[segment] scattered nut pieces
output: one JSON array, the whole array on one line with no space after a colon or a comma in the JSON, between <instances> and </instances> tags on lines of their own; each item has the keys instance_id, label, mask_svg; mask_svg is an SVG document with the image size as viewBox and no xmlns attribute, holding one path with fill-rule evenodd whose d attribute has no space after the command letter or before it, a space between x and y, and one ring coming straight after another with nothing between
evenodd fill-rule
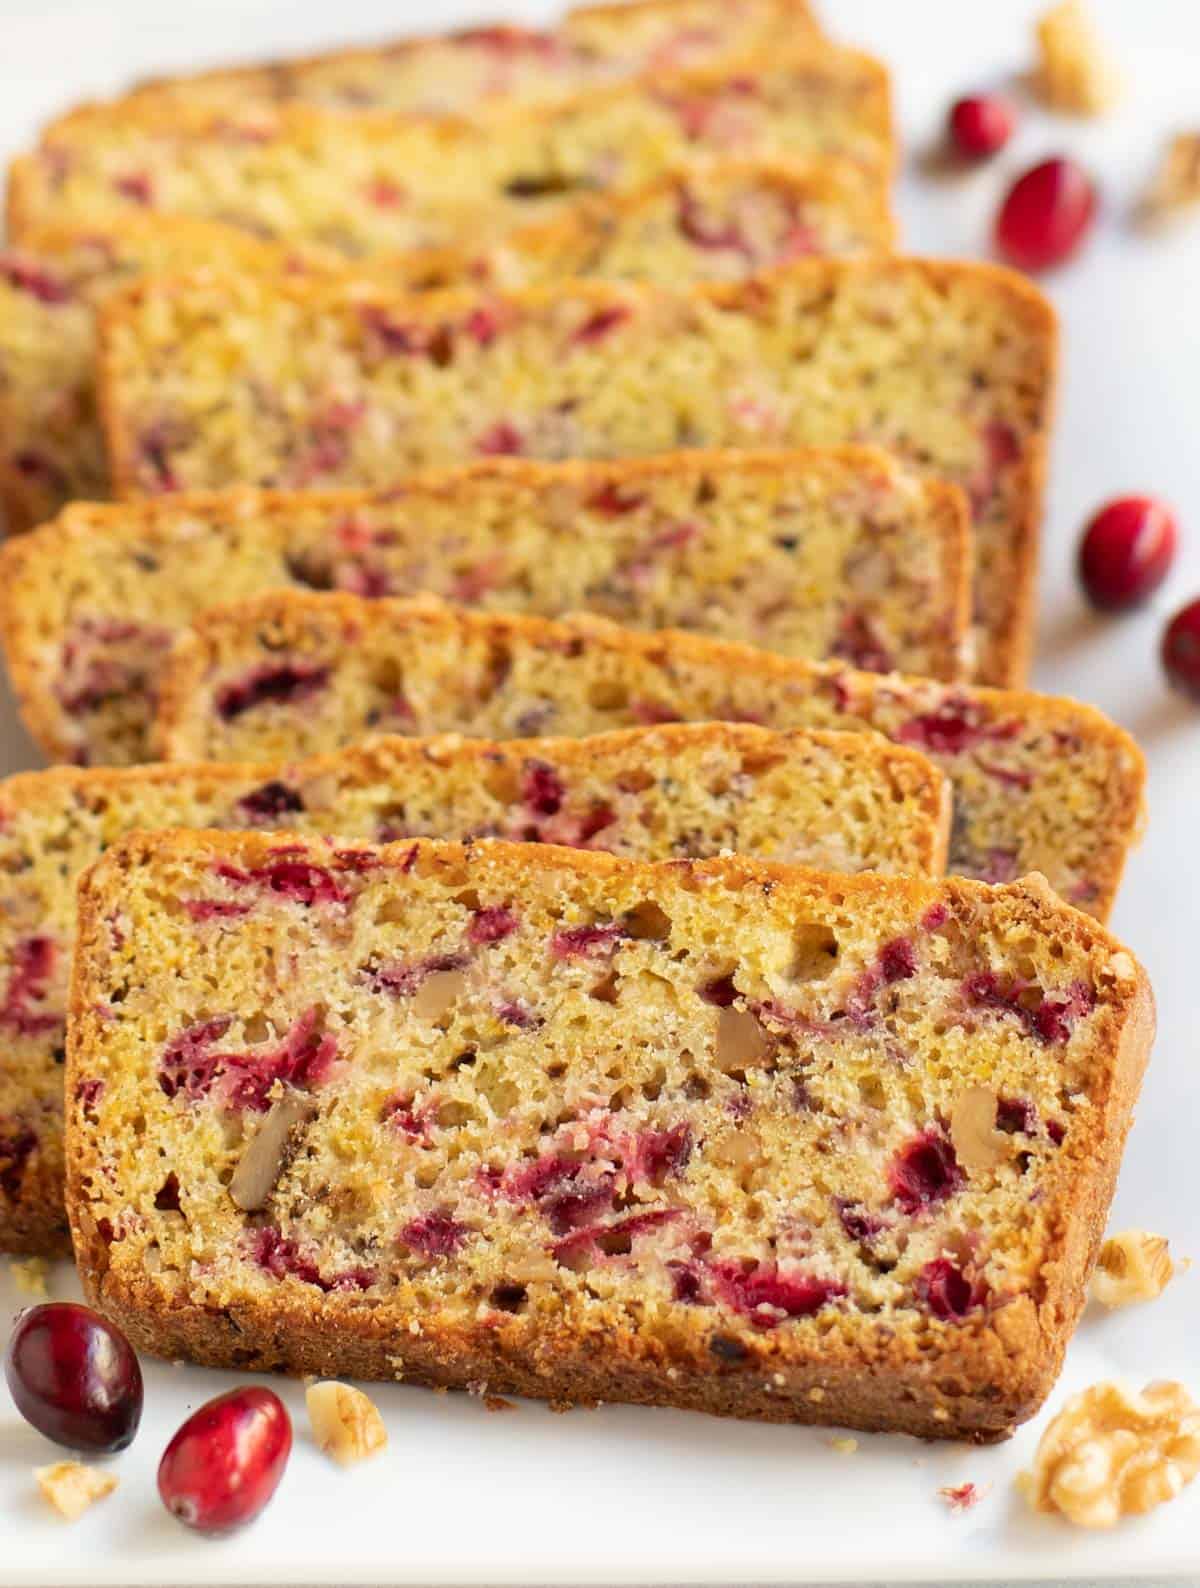
<instances>
[{"instance_id":1,"label":"scattered nut pieces","mask_svg":"<svg viewBox=\"0 0 1200 1588\"><path fill-rule=\"evenodd\" d=\"M1036 28L1039 58L1036 80L1040 94L1052 109L1080 115L1098 115L1111 108L1120 94L1120 76L1101 44L1081 0L1062 0L1039 19Z\"/></svg>"},{"instance_id":2,"label":"scattered nut pieces","mask_svg":"<svg viewBox=\"0 0 1200 1588\"><path fill-rule=\"evenodd\" d=\"M41 1493L53 1508L66 1520L75 1521L97 1501L112 1493L118 1485L118 1478L110 1472L74 1461L62 1461L34 1469L34 1475Z\"/></svg>"},{"instance_id":3,"label":"scattered nut pieces","mask_svg":"<svg viewBox=\"0 0 1200 1588\"><path fill-rule=\"evenodd\" d=\"M509 1411L517 1409L515 1403L501 1396L493 1394L485 1394L482 1399L486 1410L493 1413Z\"/></svg>"},{"instance_id":4,"label":"scattered nut pieces","mask_svg":"<svg viewBox=\"0 0 1200 1588\"><path fill-rule=\"evenodd\" d=\"M356 1388L333 1380L312 1384L306 1391L306 1404L314 1436L321 1450L342 1466L348 1466L369 1458L385 1448L388 1442L387 1432L378 1409L368 1396Z\"/></svg>"},{"instance_id":5,"label":"scattered nut pieces","mask_svg":"<svg viewBox=\"0 0 1200 1588\"><path fill-rule=\"evenodd\" d=\"M45 1258L31 1257L24 1259L13 1259L10 1263L10 1271L18 1293L36 1299L47 1299L49 1294L47 1284L48 1264Z\"/></svg>"},{"instance_id":6,"label":"scattered nut pieces","mask_svg":"<svg viewBox=\"0 0 1200 1588\"><path fill-rule=\"evenodd\" d=\"M990 1485L982 1489L972 1482L968 1481L955 1486L943 1486L938 1490L938 1494L953 1512L959 1513L968 1511L985 1498L990 1489Z\"/></svg>"},{"instance_id":7,"label":"scattered nut pieces","mask_svg":"<svg viewBox=\"0 0 1200 1588\"><path fill-rule=\"evenodd\" d=\"M1117 1382L1100 1382L1069 1400L1043 1433L1031 1471L1020 1474L1018 1484L1035 1510L1061 1514L1079 1527L1109 1528L1126 1515L1140 1514L1176 1497L1200 1470L1200 1410L1180 1383L1166 1382L1149 1383L1140 1394Z\"/></svg>"},{"instance_id":8,"label":"scattered nut pieces","mask_svg":"<svg viewBox=\"0 0 1200 1588\"><path fill-rule=\"evenodd\" d=\"M1008 1154L1008 1138L996 1128L998 1096L988 1088L973 1085L960 1094L953 1107L950 1122L950 1134L956 1158L969 1173L985 1173L995 1168Z\"/></svg>"},{"instance_id":9,"label":"scattered nut pieces","mask_svg":"<svg viewBox=\"0 0 1200 1588\"><path fill-rule=\"evenodd\" d=\"M1156 1299L1173 1277L1174 1267L1166 1238L1145 1231L1127 1230L1107 1239L1101 1247L1092 1280L1091 1289L1094 1299L1110 1309Z\"/></svg>"},{"instance_id":10,"label":"scattered nut pieces","mask_svg":"<svg viewBox=\"0 0 1200 1588\"><path fill-rule=\"evenodd\" d=\"M830 1448L840 1455L851 1455L857 1452L859 1447L857 1439L847 1436L835 1436L829 1440Z\"/></svg>"},{"instance_id":11,"label":"scattered nut pieces","mask_svg":"<svg viewBox=\"0 0 1200 1588\"><path fill-rule=\"evenodd\" d=\"M1200 203L1200 132L1185 132L1173 137L1139 204L1138 215L1140 219L1153 224L1167 219L1182 209Z\"/></svg>"}]
</instances>

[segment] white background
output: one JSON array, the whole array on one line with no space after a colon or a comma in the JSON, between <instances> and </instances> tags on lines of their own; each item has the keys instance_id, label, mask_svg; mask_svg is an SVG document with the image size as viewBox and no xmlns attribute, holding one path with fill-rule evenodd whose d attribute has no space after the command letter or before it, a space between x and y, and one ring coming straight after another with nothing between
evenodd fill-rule
<instances>
[{"instance_id":1,"label":"white background","mask_svg":"<svg viewBox=\"0 0 1200 1588\"><path fill-rule=\"evenodd\" d=\"M234 1380L193 1370L151 1368L144 1434L118 1465L122 1490L73 1529L54 1521L34 1495L30 1468L54 1456L0 1397L0 1583L619 1581L798 1581L1135 1576L1200 1575L1200 1484L1175 1506L1095 1538L1028 1515L1012 1494L1011 1476L1030 1457L1046 1413L1007 1446L988 1452L866 1437L851 1457L832 1452L827 1432L725 1424L688 1415L612 1409L555 1418L536 1405L493 1417L473 1401L390 1388L378 1392L393 1438L386 1457L347 1476L326 1465L307 1441L299 1388L284 1386L298 1429L297 1452L277 1501L255 1528L227 1543L194 1540L164 1516L152 1491L157 1454L185 1410ZM886 57L894 68L907 147L899 207L911 250L968 256L986 253L990 218L1008 174L1045 154L1070 150L1088 161L1103 186L1103 216L1084 258L1044 281L1064 316L1065 369L1043 556L1037 685L1096 702L1139 736L1151 760L1149 837L1133 859L1113 924L1149 966L1159 998L1160 1035L1122 1177L1114 1221L1167 1233L1180 1254L1200 1256L1200 1049L1196 1018L1200 955L1200 709L1167 694L1156 655L1164 617L1200 590L1200 216L1152 239L1131 228L1130 211L1167 131L1200 123L1200 7L1191 0L1093 0L1092 9L1126 65L1130 91L1118 114L1095 124L1051 118L1028 104L1018 140L991 168L961 178L933 177L922 162L952 96L981 86L1012 85L1030 61L1030 0L822 0L829 29ZM0 5L0 153L15 153L45 118L82 96L112 92L131 76L491 18L489 6L449 0L349 0L339 8L304 0L4 0ZM1185 547L1172 579L1148 612L1116 622L1089 617L1071 571L1079 526L1095 504L1124 491L1159 492L1180 511ZM1200 1394L1199 1268L1150 1307L1084 1321L1053 1400L1103 1374L1182 1377ZM0 697L0 770L37 764ZM992 1488L968 1516L949 1516L936 1489L966 1479ZM553 5L510 0L513 18L542 20ZM15 1291L0 1277L0 1319L17 1306ZM53 1279L57 1295L71 1293L66 1269Z\"/></svg>"}]
</instances>

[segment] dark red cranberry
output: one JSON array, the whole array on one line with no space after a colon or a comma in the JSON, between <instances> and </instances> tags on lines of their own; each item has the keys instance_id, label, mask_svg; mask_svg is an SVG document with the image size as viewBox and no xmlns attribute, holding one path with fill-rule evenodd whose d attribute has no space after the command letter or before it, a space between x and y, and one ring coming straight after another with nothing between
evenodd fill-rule
<instances>
[{"instance_id":1,"label":"dark red cranberry","mask_svg":"<svg viewBox=\"0 0 1200 1588\"><path fill-rule=\"evenodd\" d=\"M166 1448L158 1468L158 1490L165 1506L181 1522L198 1532L213 1535L229 1532L255 1519L275 1494L293 1446L290 1418L278 1395L257 1385L228 1392L208 1402L184 1422Z\"/></svg>"},{"instance_id":2,"label":"dark red cranberry","mask_svg":"<svg viewBox=\"0 0 1200 1588\"><path fill-rule=\"evenodd\" d=\"M972 1282L949 1258L938 1258L925 1265L917 1279L915 1288L918 1297L935 1317L945 1321L953 1321L963 1318L973 1309L983 1305L987 1295L986 1285L981 1281Z\"/></svg>"},{"instance_id":3,"label":"dark red cranberry","mask_svg":"<svg viewBox=\"0 0 1200 1588\"><path fill-rule=\"evenodd\" d=\"M466 1227L453 1218L448 1210L436 1209L409 1222L400 1230L399 1239L403 1245L429 1258L452 1257L470 1232Z\"/></svg>"},{"instance_id":4,"label":"dark red cranberry","mask_svg":"<svg viewBox=\"0 0 1200 1588\"><path fill-rule=\"evenodd\" d=\"M895 1200L905 1213L913 1214L942 1201L961 1187L963 1178L952 1143L936 1130L929 1130L912 1140L895 1155L889 1168L889 1181Z\"/></svg>"},{"instance_id":5,"label":"dark red cranberry","mask_svg":"<svg viewBox=\"0 0 1200 1588\"><path fill-rule=\"evenodd\" d=\"M1162 659L1171 685L1200 703L1200 599L1196 599L1180 610L1171 621L1164 635L1162 646Z\"/></svg>"},{"instance_id":6,"label":"dark red cranberry","mask_svg":"<svg viewBox=\"0 0 1200 1588\"><path fill-rule=\"evenodd\" d=\"M1079 551L1079 575L1090 602L1100 610L1123 611L1140 605L1162 585L1175 557L1179 531L1174 513L1161 501L1151 497L1132 496L1114 500L1095 514L1086 527Z\"/></svg>"},{"instance_id":7,"label":"dark red cranberry","mask_svg":"<svg viewBox=\"0 0 1200 1588\"><path fill-rule=\"evenodd\" d=\"M997 152L1008 143L1016 127L1016 108L1010 100L996 93L961 98L952 105L948 118L948 133L957 152L968 160L982 160Z\"/></svg>"},{"instance_id":8,"label":"dark red cranberry","mask_svg":"<svg viewBox=\"0 0 1200 1588\"><path fill-rule=\"evenodd\" d=\"M16 1407L39 1432L60 1445L91 1454L110 1454L128 1447L137 1432L143 1408L143 1381L137 1358L123 1334L92 1310L74 1303L52 1303L34 1307L19 1316L5 1355L5 1376Z\"/></svg>"},{"instance_id":9,"label":"dark red cranberry","mask_svg":"<svg viewBox=\"0 0 1200 1588\"><path fill-rule=\"evenodd\" d=\"M1097 191L1089 175L1075 161L1061 157L1047 160L1025 172L1011 187L999 210L995 225L995 238L998 251L1013 265L1028 271L1038 271L1060 264L1076 252L1090 229L1098 204Z\"/></svg>"},{"instance_id":10,"label":"dark red cranberry","mask_svg":"<svg viewBox=\"0 0 1200 1588\"><path fill-rule=\"evenodd\" d=\"M329 677L329 667L303 662L283 662L256 667L242 678L222 686L216 693L215 702L218 713L226 721L234 720L249 710L264 704L295 705L309 699L323 688Z\"/></svg>"},{"instance_id":11,"label":"dark red cranberry","mask_svg":"<svg viewBox=\"0 0 1200 1588\"><path fill-rule=\"evenodd\" d=\"M521 783L521 796L525 804L537 814L549 816L557 813L561 808L565 794L565 787L557 771L546 762L532 759L526 762Z\"/></svg>"},{"instance_id":12,"label":"dark red cranberry","mask_svg":"<svg viewBox=\"0 0 1200 1588\"><path fill-rule=\"evenodd\" d=\"M304 801L299 791L278 780L271 780L244 796L238 803L238 808L249 821L266 822L304 811Z\"/></svg>"}]
</instances>

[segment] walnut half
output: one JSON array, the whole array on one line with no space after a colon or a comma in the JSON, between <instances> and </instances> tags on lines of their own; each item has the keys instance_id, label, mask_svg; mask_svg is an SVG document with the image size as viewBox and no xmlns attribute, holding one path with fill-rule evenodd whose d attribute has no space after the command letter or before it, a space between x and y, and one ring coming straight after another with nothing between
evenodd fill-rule
<instances>
[{"instance_id":1,"label":"walnut half","mask_svg":"<svg viewBox=\"0 0 1200 1588\"><path fill-rule=\"evenodd\" d=\"M1043 1433L1032 1468L1017 1480L1034 1510L1060 1514L1078 1526L1108 1529L1126 1515L1143 1513L1176 1497L1200 1470L1200 1411L1182 1385L1174 1382L1151 1382L1139 1394L1117 1382L1100 1382L1069 1400Z\"/></svg>"},{"instance_id":2,"label":"walnut half","mask_svg":"<svg viewBox=\"0 0 1200 1588\"><path fill-rule=\"evenodd\" d=\"M1145 1231L1129 1230L1108 1238L1100 1249L1091 1287L1093 1298L1109 1309L1158 1298L1173 1276L1174 1268L1166 1238Z\"/></svg>"}]
</instances>

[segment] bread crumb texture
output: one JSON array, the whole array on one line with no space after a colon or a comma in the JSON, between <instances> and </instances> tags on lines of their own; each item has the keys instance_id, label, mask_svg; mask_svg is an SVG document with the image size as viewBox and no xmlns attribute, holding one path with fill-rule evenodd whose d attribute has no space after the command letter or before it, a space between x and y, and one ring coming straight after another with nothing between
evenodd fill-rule
<instances>
[{"instance_id":1,"label":"bread crumb texture","mask_svg":"<svg viewBox=\"0 0 1200 1588\"><path fill-rule=\"evenodd\" d=\"M997 884L1039 870L1066 900L1103 917L1111 907L1126 855L1140 833L1145 762L1133 739L1093 709L1064 699L822 666L669 631L640 635L591 618L559 622L478 614L411 603L289 592L259 598L202 615L159 673L161 747L170 760L272 760L354 744L370 733L454 731L499 739L536 733L587 735L637 723L698 719L877 731L930 757L953 782L954 811L949 870Z\"/></svg>"},{"instance_id":2,"label":"bread crumb texture","mask_svg":"<svg viewBox=\"0 0 1200 1588\"><path fill-rule=\"evenodd\" d=\"M204 1362L455 1385L569 1401L643 1400L748 1415L988 1440L1032 1413L1050 1386L1083 1298L1153 1024L1148 988L1129 955L1037 880L1009 887L826 875L729 859L652 865L554 848L411 841L379 848L292 837L172 833L134 836L114 846L84 880L68 1066L68 1205L85 1288L147 1350ZM987 1084L1006 1151L986 1168L960 1163L947 1126L963 1089ZM252 1153L256 1194L240 1207L230 1186Z\"/></svg>"},{"instance_id":3,"label":"bread crumb texture","mask_svg":"<svg viewBox=\"0 0 1200 1588\"><path fill-rule=\"evenodd\" d=\"M265 493L243 491L106 506L74 504L59 520L0 549L0 577L12 594L0 619L8 659L30 726L49 755L76 763L125 763L150 759L149 727L165 653L176 635L209 606L283 588L345 590L365 597L434 595L475 609L549 616L589 611L637 629L675 627L803 658L839 658L873 670L901 670L949 681L964 676L970 580L969 521L965 502L955 489L919 479L875 448L677 455L672 458L549 465L497 460L409 480L395 492Z\"/></svg>"},{"instance_id":4,"label":"bread crumb texture","mask_svg":"<svg viewBox=\"0 0 1200 1588\"><path fill-rule=\"evenodd\" d=\"M879 256L868 259L805 260L741 283L672 288L633 284L570 283L512 293L402 295L360 276L292 284L253 277L151 282L109 298L101 323L101 391L118 495L152 495L246 484L274 487L398 486L412 470L493 456L615 458L697 449L878 443L926 474L963 488L973 512L976 676L988 683L1018 682L1024 673L1056 351L1055 319L1050 303L1021 277L993 266Z\"/></svg>"},{"instance_id":5,"label":"bread crumb texture","mask_svg":"<svg viewBox=\"0 0 1200 1588\"><path fill-rule=\"evenodd\" d=\"M738 279L803 256L855 253L894 246L895 229L885 188L851 160L769 160L716 159L619 194L588 194L548 221L520 226L494 240L371 257L371 270L383 281L415 291L474 284L509 289L573 277L661 282ZM150 211L102 221L37 227L0 255L0 353L5 379L0 398L0 487L10 532L42 523L70 501L99 501L112 493L96 402L94 352L96 311L110 293L141 274L174 274L199 268L277 273L324 272L345 259L329 247L267 241L224 223Z\"/></svg>"},{"instance_id":6,"label":"bread crumb texture","mask_svg":"<svg viewBox=\"0 0 1200 1588\"><path fill-rule=\"evenodd\" d=\"M61 1105L66 1003L75 931L75 882L113 841L137 828L288 828L301 832L380 840L420 834L458 838L498 836L660 859L738 852L841 870L941 875L948 840L949 808L945 778L918 752L861 734L806 732L775 734L750 725L693 724L636 730L578 740L490 743L449 736L434 740L378 739L372 746L278 766L144 768L111 772L58 769L0 781L0 866L9 880L0 912L0 961L8 970L1 1016L6 1029L7 1059L0 1076L0 1250L57 1251L67 1246L62 1204Z\"/></svg>"},{"instance_id":7,"label":"bread crumb texture","mask_svg":"<svg viewBox=\"0 0 1200 1588\"><path fill-rule=\"evenodd\" d=\"M157 80L135 87L116 106L171 111L193 108L239 112L254 102L302 103L337 109L386 109L418 114L485 113L490 107L558 98L613 79L719 62L722 58L821 34L806 0L727 0L716 10L709 0L647 0L631 5L574 7L553 27L534 29L504 24L392 40L379 47L356 48L242 68L216 70Z\"/></svg>"}]
</instances>

